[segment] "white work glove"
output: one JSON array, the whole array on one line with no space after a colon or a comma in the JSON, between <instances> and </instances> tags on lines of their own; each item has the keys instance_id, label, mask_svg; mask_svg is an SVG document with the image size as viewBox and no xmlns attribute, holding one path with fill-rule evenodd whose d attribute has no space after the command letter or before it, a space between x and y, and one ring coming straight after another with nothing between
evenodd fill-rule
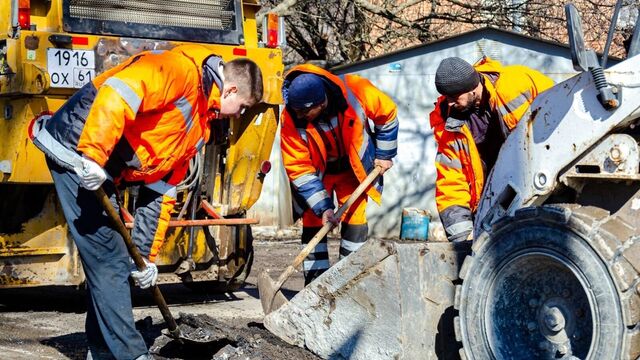
<instances>
[{"instance_id":1,"label":"white work glove","mask_svg":"<svg viewBox=\"0 0 640 360\"><path fill-rule=\"evenodd\" d=\"M142 289L145 289L155 285L157 281L158 274L158 270L155 264L150 262L146 259L143 259L146 265L145 269L141 271L137 270L131 271L131 276L135 284Z\"/></svg>"},{"instance_id":2,"label":"white work glove","mask_svg":"<svg viewBox=\"0 0 640 360\"><path fill-rule=\"evenodd\" d=\"M80 179L80 185L85 189L93 191L98 189L103 183L106 180L107 176L103 168L95 162L89 159L82 158L83 169L76 168L74 169Z\"/></svg>"}]
</instances>

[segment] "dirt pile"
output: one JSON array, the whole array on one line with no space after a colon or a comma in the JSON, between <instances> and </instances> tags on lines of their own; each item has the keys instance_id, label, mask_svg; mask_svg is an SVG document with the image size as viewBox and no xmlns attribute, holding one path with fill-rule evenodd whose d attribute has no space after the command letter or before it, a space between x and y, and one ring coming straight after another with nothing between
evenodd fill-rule
<instances>
[{"instance_id":1,"label":"dirt pile","mask_svg":"<svg viewBox=\"0 0 640 360\"><path fill-rule=\"evenodd\" d=\"M190 359L223 360L260 360L281 359L314 360L320 359L306 350L286 344L271 334L260 323L250 323L246 326L234 326L217 320L207 315L197 315L180 313L180 317L177 321L184 338L192 340L182 344L165 336L158 338L150 350L157 359Z\"/></svg>"}]
</instances>

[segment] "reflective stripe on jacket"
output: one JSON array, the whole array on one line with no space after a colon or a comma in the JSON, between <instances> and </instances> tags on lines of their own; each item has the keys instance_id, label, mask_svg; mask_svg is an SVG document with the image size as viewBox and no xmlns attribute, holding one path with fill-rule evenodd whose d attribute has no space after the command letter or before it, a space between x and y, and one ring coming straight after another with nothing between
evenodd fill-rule
<instances>
[{"instance_id":1,"label":"reflective stripe on jacket","mask_svg":"<svg viewBox=\"0 0 640 360\"><path fill-rule=\"evenodd\" d=\"M73 154L90 158L106 169L115 180L142 183L153 192L139 208L136 215L133 237L143 250L149 249L149 258L153 260L162 244L176 197L176 186L184 177L188 169L189 160L203 147L209 136L209 109L219 109L220 89L213 85L209 96L203 93L202 64L212 54L211 50L199 45L183 45L168 51L148 51L133 56L123 63L103 73L77 92L52 117L36 137L33 142L50 157L60 163L68 163L55 148L73 149Z\"/></svg>"},{"instance_id":2,"label":"reflective stripe on jacket","mask_svg":"<svg viewBox=\"0 0 640 360\"><path fill-rule=\"evenodd\" d=\"M449 239L455 239L470 232L473 228L472 215L476 211L484 185L485 175L481 158L468 125L467 121L448 117L448 104L445 96L440 96L430 116L430 122L437 145L436 166L437 173L436 184L436 202L439 213ZM489 97L489 107L506 126L511 131L521 119L528 117L531 104L537 95L553 85L553 81L537 71L521 65L502 66L499 62L485 58L473 66L484 78L484 84ZM489 73L498 75L494 83L490 80Z\"/></svg>"},{"instance_id":3,"label":"reflective stripe on jacket","mask_svg":"<svg viewBox=\"0 0 640 360\"><path fill-rule=\"evenodd\" d=\"M170 51L147 52L134 56L124 63L98 76L93 82L98 91L87 117L76 149L103 167L121 136L127 141L139 165L127 168L123 175L126 181L142 181L149 183L160 180L177 166L181 166L196 154L196 146L200 140L207 141L209 134L206 112L211 107L202 89L202 63L212 52L202 46L188 45L178 47ZM216 105L219 100L219 90L214 86L210 97Z\"/></svg>"},{"instance_id":4,"label":"reflective stripe on jacket","mask_svg":"<svg viewBox=\"0 0 640 360\"><path fill-rule=\"evenodd\" d=\"M312 73L320 76L341 90L342 95L347 102L347 109L338 115L339 132L349 158L349 162L357 179L361 182L374 167L374 159L392 159L397 154L397 144L398 122L396 118L397 109L395 103L368 80L356 75L337 76L315 65L305 64L292 68L285 77L283 88L285 95L291 79L302 73ZM310 123L304 128L297 128L292 115L285 107L282 114L281 147L284 165L294 191L294 196L304 199L305 203L316 215L321 216L325 210L333 208L333 200L325 189L321 180L327 163L327 149L317 129ZM382 190L382 181L380 177L378 182L367 190L367 194L375 201L379 203ZM369 121L373 123L374 129L370 129ZM297 213L305 209L296 209Z\"/></svg>"}]
</instances>

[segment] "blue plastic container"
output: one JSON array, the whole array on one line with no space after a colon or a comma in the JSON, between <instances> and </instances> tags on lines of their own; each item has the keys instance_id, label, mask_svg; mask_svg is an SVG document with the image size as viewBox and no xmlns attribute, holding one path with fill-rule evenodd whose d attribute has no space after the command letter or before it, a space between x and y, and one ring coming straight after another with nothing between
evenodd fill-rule
<instances>
[{"instance_id":1,"label":"blue plastic container","mask_svg":"<svg viewBox=\"0 0 640 360\"><path fill-rule=\"evenodd\" d=\"M402 212L402 216L400 236L400 240L411 240L428 241L430 216L429 211L415 208L404 208Z\"/></svg>"}]
</instances>

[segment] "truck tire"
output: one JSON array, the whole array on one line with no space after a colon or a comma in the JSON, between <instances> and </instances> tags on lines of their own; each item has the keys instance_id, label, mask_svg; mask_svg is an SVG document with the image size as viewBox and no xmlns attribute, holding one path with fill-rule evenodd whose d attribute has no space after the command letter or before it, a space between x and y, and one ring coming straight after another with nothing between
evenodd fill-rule
<instances>
[{"instance_id":1,"label":"truck tire","mask_svg":"<svg viewBox=\"0 0 640 360\"><path fill-rule=\"evenodd\" d=\"M640 355L640 232L600 208L575 205L549 205L518 210L514 216L501 219L477 238L472 247L472 254L466 258L460 272L461 284L456 286L455 307L460 311L454 322L457 340L462 342L461 359L637 359Z\"/></svg>"}]
</instances>

